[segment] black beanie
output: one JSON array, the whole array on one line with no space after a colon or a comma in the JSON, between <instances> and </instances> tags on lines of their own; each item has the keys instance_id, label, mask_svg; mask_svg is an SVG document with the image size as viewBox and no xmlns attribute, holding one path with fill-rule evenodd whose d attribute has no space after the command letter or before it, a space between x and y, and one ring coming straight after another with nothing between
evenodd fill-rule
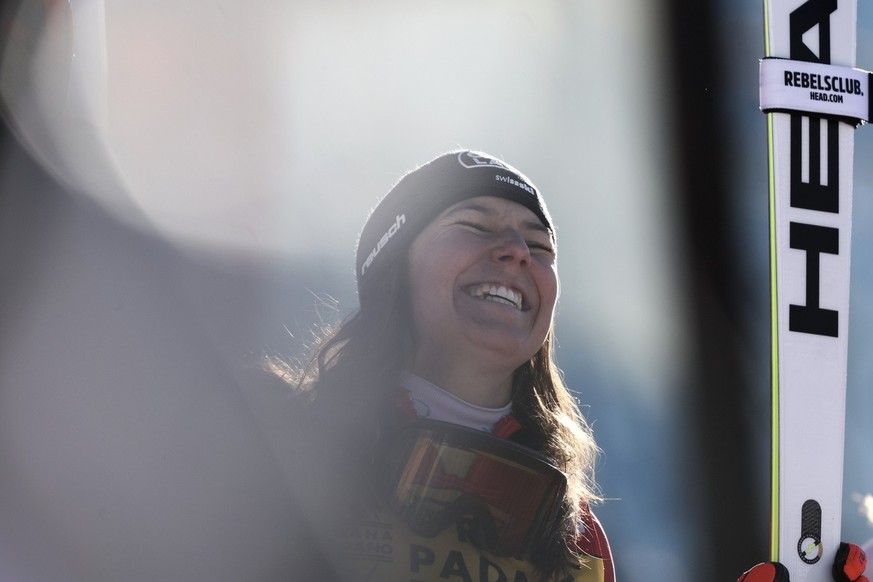
<instances>
[{"instance_id":1,"label":"black beanie","mask_svg":"<svg viewBox=\"0 0 873 582\"><path fill-rule=\"evenodd\" d=\"M359 298L363 300L373 290L377 290L385 268L398 260L403 260L414 239L429 223L448 207L467 199L479 196L495 196L516 202L528 208L551 230L552 222L538 190L521 172L488 154L467 150L456 150L441 155L403 176L372 210L359 237L356 254L356 274Z\"/></svg>"}]
</instances>

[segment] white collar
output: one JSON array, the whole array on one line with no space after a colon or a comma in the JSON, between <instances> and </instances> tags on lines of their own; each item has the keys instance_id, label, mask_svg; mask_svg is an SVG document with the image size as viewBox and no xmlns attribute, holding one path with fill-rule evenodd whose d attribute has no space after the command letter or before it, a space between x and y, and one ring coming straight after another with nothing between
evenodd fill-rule
<instances>
[{"instance_id":1,"label":"white collar","mask_svg":"<svg viewBox=\"0 0 873 582\"><path fill-rule=\"evenodd\" d=\"M400 387L408 391L418 418L428 418L452 423L487 432L491 432L498 421L511 413L512 402L498 408L484 407L470 403L418 376L405 370L401 370L398 382Z\"/></svg>"}]
</instances>

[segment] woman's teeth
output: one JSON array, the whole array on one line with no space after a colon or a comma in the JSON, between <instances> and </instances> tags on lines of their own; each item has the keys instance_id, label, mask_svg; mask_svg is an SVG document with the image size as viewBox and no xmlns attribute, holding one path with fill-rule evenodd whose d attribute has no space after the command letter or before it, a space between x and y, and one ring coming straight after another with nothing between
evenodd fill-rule
<instances>
[{"instance_id":1,"label":"woman's teeth","mask_svg":"<svg viewBox=\"0 0 873 582\"><path fill-rule=\"evenodd\" d=\"M522 296L520 292L514 289L500 285L486 284L482 284L470 289L469 294L474 297L506 304L510 304L520 310L522 307Z\"/></svg>"}]
</instances>

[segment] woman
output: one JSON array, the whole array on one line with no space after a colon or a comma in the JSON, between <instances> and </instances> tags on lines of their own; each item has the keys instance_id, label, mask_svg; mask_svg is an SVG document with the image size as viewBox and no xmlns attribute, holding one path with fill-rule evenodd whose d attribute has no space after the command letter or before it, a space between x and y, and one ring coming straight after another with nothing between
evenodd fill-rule
<instances>
[{"instance_id":1,"label":"woman","mask_svg":"<svg viewBox=\"0 0 873 582\"><path fill-rule=\"evenodd\" d=\"M554 226L539 192L523 174L490 155L465 150L446 153L404 176L371 212L359 239L356 266L360 310L317 342L309 362L299 370L280 370L308 400L307 441L319 443L298 451L298 474L308 476L301 487L303 502L317 521L342 524L343 559L327 559L342 579L578 580L614 581L609 544L590 508L598 499L593 472L597 447L553 360L553 319L558 290ZM323 544L337 541L330 532L321 537Z\"/></svg>"}]
</instances>

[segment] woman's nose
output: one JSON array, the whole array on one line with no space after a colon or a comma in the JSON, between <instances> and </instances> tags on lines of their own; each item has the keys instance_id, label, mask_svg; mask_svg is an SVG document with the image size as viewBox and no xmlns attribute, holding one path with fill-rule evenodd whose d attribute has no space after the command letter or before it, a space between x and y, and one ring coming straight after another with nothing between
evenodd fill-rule
<instances>
[{"instance_id":1,"label":"woman's nose","mask_svg":"<svg viewBox=\"0 0 873 582\"><path fill-rule=\"evenodd\" d=\"M506 229L500 236L493 250L492 256L494 260L505 263L508 262L517 262L522 265L526 265L530 258L530 249L524 237L516 229Z\"/></svg>"}]
</instances>

